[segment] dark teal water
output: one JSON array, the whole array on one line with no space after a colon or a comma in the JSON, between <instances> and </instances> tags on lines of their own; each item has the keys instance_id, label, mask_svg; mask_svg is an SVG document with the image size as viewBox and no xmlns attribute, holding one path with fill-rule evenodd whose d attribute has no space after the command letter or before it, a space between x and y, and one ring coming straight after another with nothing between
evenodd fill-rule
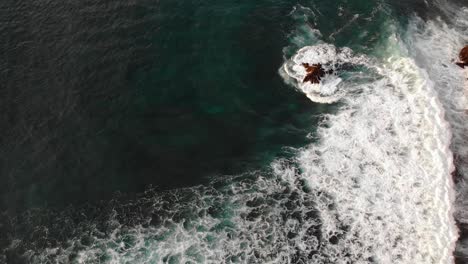
<instances>
[{"instance_id":1,"label":"dark teal water","mask_svg":"<svg viewBox=\"0 0 468 264\"><path fill-rule=\"evenodd\" d=\"M282 81L277 72L283 61L283 49L289 45L289 34L300 21L288 15L296 4L288 1L262 1L240 3L228 1L160 1L140 1L133 3L99 1L80 3L65 2L52 5L29 2L20 4L4 3L2 9L3 52L6 56L2 73L2 82L7 84L2 93L2 176L7 184L0 188L4 207L12 209L26 207L63 205L106 199L116 192L137 193L151 186L168 189L205 183L211 179L258 169L278 157L288 155L284 148L304 146L308 141L306 136L318 121L317 115L326 111L326 106L315 105ZM370 14L375 6L357 1L349 6L340 17L335 14L340 1L332 5L318 1L317 5L323 15L307 19L321 28L322 32L337 43L364 49L374 36L355 37L356 29L365 25L373 35L382 26L378 23L370 24L363 19L346 29L351 15L357 12ZM334 32L344 25L345 29L335 36Z\"/></svg>"},{"instance_id":2,"label":"dark teal water","mask_svg":"<svg viewBox=\"0 0 468 264\"><path fill-rule=\"evenodd\" d=\"M268 178L270 162L283 158L291 158L297 149L314 141L315 130L325 114L333 112L339 104L326 105L313 103L302 94L284 82L278 72L285 59L304 46L316 43L309 31L313 28L320 30L321 40L339 47L350 47L356 52L379 57L379 45L390 35L389 22L405 24L409 15L415 13L424 18L432 15L421 1L367 1L363 0L315 1L262 0L256 1L209 0L205 1L139 0L135 1L6 1L0 3L0 54L4 54L0 64L0 174L0 208L11 221L0 225L0 234L7 234L8 238L0 241L0 246L6 248L17 236L31 240L4 253L4 259L20 263L33 259L23 256L29 248L41 256L41 249L57 247L72 252L63 263L80 261L76 252L95 244L101 249L118 247L98 240L117 230L109 219L113 219L127 227L140 225L161 228L165 218L181 219L198 217L199 212L190 207L191 200L210 208L202 213L221 219L217 228L223 230L234 224L228 221L231 203L225 186L236 180L232 175L246 174L247 181L255 181L259 171ZM294 192L278 187L270 202L279 201L275 195L284 195L294 200ZM103 236L89 241L82 234L89 232L97 225ZM167 234L159 234L151 239L162 243ZM80 246L67 244L70 237L78 238ZM38 208L18 218L13 218L32 208ZM99 261L108 262L112 257L105 255ZM52 261L59 254L43 258ZM166 259L166 263L179 263L175 260ZM310 211L307 219L317 217ZM200 198L200 193L214 199ZM281 217L295 217L292 212ZM299 201L305 205L314 201ZM181 189L200 185L195 189ZM32 230L40 230L36 236Z\"/></svg>"},{"instance_id":3,"label":"dark teal water","mask_svg":"<svg viewBox=\"0 0 468 264\"><path fill-rule=\"evenodd\" d=\"M108 1L89 2L83 3L64 2L53 5L25 2L19 6L3 4L3 53L8 57L2 68L2 82L8 84L2 93L2 177L6 184L1 187L3 206L13 209L25 206L64 205L110 198L115 192L134 193L143 191L151 185L164 189L201 184L215 177L259 169L276 157L287 155L284 147L305 145L306 136L317 120L314 114L322 112L325 107L314 105L298 93L284 84L277 72L283 61L282 50L288 42L286 33L294 25L287 15L291 10L291 3L264 1L244 4L227 1L139 1L135 3Z\"/></svg>"},{"instance_id":4,"label":"dark teal water","mask_svg":"<svg viewBox=\"0 0 468 264\"><path fill-rule=\"evenodd\" d=\"M318 121L317 115L326 111L327 106L313 104L281 80L278 70L284 60L283 49L290 44L290 34L302 20L319 27L326 40L366 51L379 37L383 12L377 12L373 22L361 18L349 26L349 21L356 12L370 16L378 4L370 4L366 1L338 1L333 4L319 0L314 5L321 15L313 17L294 18L289 14L298 3L287 1L261 1L240 3L229 1L142 1L129 3L110 1L61 2L50 5L38 2L2 3L2 51L6 58L2 66L2 83L6 84L1 97L2 178L6 184L0 187L3 208L15 208L64 205L108 199L116 192L139 193L150 186L166 189L202 184L214 178L260 169L275 158L288 156L286 147L300 147L310 141L305 138ZM366 27L368 35L356 35L360 27ZM336 10L339 6L347 6L338 17Z\"/></svg>"}]
</instances>

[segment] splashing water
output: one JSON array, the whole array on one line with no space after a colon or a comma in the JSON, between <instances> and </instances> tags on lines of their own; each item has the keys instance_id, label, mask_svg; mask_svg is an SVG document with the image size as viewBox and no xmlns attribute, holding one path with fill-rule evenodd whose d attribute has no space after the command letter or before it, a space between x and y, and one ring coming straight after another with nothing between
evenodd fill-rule
<instances>
[{"instance_id":1,"label":"splashing water","mask_svg":"<svg viewBox=\"0 0 468 264\"><path fill-rule=\"evenodd\" d=\"M280 70L280 74L285 78L289 77L294 79L296 84L300 91L304 92L308 98L315 102L322 103L335 103L345 95L345 90L350 90L351 88L344 89L344 85L342 83L343 79L333 74L327 74L322 80L320 84L314 84L307 82L302 82L307 73L305 69L302 65L303 63L316 64L321 64L326 72L329 71L335 71L347 64L351 64L355 66L364 65L367 63L365 57L352 57L352 51L348 48L337 50L334 46L327 44L320 44L312 47L307 46L299 50L295 56L290 61L286 62Z\"/></svg>"}]
</instances>

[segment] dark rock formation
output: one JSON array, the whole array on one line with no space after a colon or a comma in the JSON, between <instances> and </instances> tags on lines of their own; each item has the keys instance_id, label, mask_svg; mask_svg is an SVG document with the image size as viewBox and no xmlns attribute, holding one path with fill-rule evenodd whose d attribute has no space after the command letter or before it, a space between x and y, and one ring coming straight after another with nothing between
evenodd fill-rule
<instances>
[{"instance_id":1,"label":"dark rock formation","mask_svg":"<svg viewBox=\"0 0 468 264\"><path fill-rule=\"evenodd\" d=\"M319 84L322 77L323 78L324 77L326 73L321 64L316 64L310 65L307 63L303 63L301 64L305 67L307 74L303 80L304 84L306 82L310 82L314 84Z\"/></svg>"},{"instance_id":2,"label":"dark rock formation","mask_svg":"<svg viewBox=\"0 0 468 264\"><path fill-rule=\"evenodd\" d=\"M468 66L468 45L461 50L461 51L459 55L459 62L456 62L457 65L463 68L466 66Z\"/></svg>"}]
</instances>

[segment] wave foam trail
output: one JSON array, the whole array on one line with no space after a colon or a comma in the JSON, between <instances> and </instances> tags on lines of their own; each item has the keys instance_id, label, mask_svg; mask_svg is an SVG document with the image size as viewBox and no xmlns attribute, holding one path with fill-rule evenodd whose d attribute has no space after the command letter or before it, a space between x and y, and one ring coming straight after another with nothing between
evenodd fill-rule
<instances>
[{"instance_id":1,"label":"wave foam trail","mask_svg":"<svg viewBox=\"0 0 468 264\"><path fill-rule=\"evenodd\" d=\"M438 5L450 20L450 24L440 19L425 22L417 18L412 20L406 37L410 53L414 56L417 63L427 71L430 79L434 81L434 87L438 97L446 113L446 118L450 125L453 135L451 146L454 156L456 168L455 176L456 186L455 218L464 230L468 224L468 194L467 190L468 172L468 80L468 69L464 71L453 64L453 60L457 58L459 50L468 43L468 8L460 8L443 1ZM468 239L462 237L458 244L457 255L468 260Z\"/></svg>"},{"instance_id":2,"label":"wave foam trail","mask_svg":"<svg viewBox=\"0 0 468 264\"><path fill-rule=\"evenodd\" d=\"M453 244L456 239L456 231L451 214L451 189L450 174L453 169L450 150L448 148L450 141L450 131L444 119L444 113L430 82L409 58L397 57L389 60L388 64L377 69L383 78L372 83L361 85L362 93L344 98L345 107L337 114L328 116L329 128L323 128L319 131L321 143L303 152L300 158L305 177L313 188L326 192L333 198L335 206L334 210L322 210L322 218L331 218L330 211L339 216L337 221L347 226L347 233L343 240L337 242L344 248L349 248L354 256L360 255L370 257L378 263L451 263ZM333 233L337 231L332 221L324 221L324 232Z\"/></svg>"},{"instance_id":3,"label":"wave foam trail","mask_svg":"<svg viewBox=\"0 0 468 264\"><path fill-rule=\"evenodd\" d=\"M344 105L336 115L328 115L326 126L319 129L320 145L313 145L302 153L299 158L304 177L312 188L328 193L334 202L333 210L320 210L324 225L323 232L335 234L338 230L335 225L339 223L346 226L346 232L337 232L345 238L338 242L343 248L352 251L354 256L368 256L358 260L372 260L378 263L451 263L457 232L452 214L453 188L450 174L454 169L450 147L451 135L450 125L445 121L444 99L439 99L438 89L425 70L418 67L413 59L405 55L397 37L393 35L388 48L391 56L384 64L361 56L353 56L348 48L339 50L328 44L306 46L284 64L282 77L308 96L313 102L328 103L340 100ZM306 72L301 66L302 62L335 65L347 63L356 68L367 68L367 72L376 72L380 77L372 75L363 84L363 72L349 72L348 78L339 82L339 95L332 98L320 94L320 90L327 86L326 79L323 85L314 85L314 91L301 82ZM289 82L291 77L297 82ZM332 218L338 215L338 220Z\"/></svg>"}]
</instances>

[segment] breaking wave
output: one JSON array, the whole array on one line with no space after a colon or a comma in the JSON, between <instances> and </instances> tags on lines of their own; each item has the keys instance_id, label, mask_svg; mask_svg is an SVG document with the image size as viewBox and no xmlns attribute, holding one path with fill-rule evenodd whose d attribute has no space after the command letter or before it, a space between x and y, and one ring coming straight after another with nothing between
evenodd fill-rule
<instances>
[{"instance_id":1,"label":"breaking wave","mask_svg":"<svg viewBox=\"0 0 468 264\"><path fill-rule=\"evenodd\" d=\"M450 147L453 152L456 169L453 174L455 180L456 200L454 204L455 208L454 214L462 234L455 255L465 263L468 259L468 239L466 235L468 224L468 190L467 182L468 175L468 69L462 70L452 62L458 57L459 49L468 43L468 8L459 6L443 1L438 2L441 12L447 19L438 18L430 21L423 21L418 18L413 18L411 22L405 39L410 53L414 56L416 63L425 69L430 79L434 81L434 90L446 113L445 117L450 125L453 137Z\"/></svg>"},{"instance_id":2,"label":"breaking wave","mask_svg":"<svg viewBox=\"0 0 468 264\"><path fill-rule=\"evenodd\" d=\"M446 121L443 107L439 100L433 83L426 72L418 67L412 58L403 55L396 36L392 37L388 48L392 56L381 62L350 55L337 56L332 46L320 45L302 48L284 67L287 74L291 68L300 74L301 62L317 63L340 62L352 63L356 67L364 65L378 76L357 72L346 81L340 82L342 90L347 90L347 96L340 99L343 105L337 114L328 116L325 127L319 129L320 144L312 146L299 155L303 176L312 188L325 192L333 198L334 210L321 210L321 217L329 226L322 231L333 234L337 232L336 223L343 224L349 228L346 238L337 243L342 245L341 251L351 247L355 255L364 256L379 263L446 263L452 260L452 253L457 236L451 204L453 199L451 176L453 169L452 155L449 148L451 136L450 127ZM310 97L308 91L304 91L313 101L324 102L323 97ZM347 259L341 256L335 260L360 261L364 259ZM291 74L294 79L301 80L302 76L298 78Z\"/></svg>"}]
</instances>

